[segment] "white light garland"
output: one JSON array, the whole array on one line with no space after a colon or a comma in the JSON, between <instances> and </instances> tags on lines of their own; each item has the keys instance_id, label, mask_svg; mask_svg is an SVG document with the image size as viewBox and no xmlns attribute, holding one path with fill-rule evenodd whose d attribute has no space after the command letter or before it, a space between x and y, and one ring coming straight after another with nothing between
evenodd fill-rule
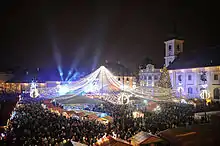
<instances>
[{"instance_id":1,"label":"white light garland","mask_svg":"<svg viewBox=\"0 0 220 146\"><path fill-rule=\"evenodd\" d=\"M60 87L64 86L68 86L68 94L70 95L65 95L58 98L61 99L68 99L73 97L82 93L95 92L95 94L101 97L101 95L104 100L107 100L114 103L121 104L121 100L122 98L127 100L126 103L127 104L129 103L129 99L133 94L133 96L143 98L147 100L154 100L151 95L160 97L163 96L169 96L171 93L169 89L155 87L149 88L138 87L134 88L125 85L116 79L114 75L106 68L102 65L101 67L92 73L85 77L80 79L80 80L69 83L71 84L65 85L60 85L56 87L50 88L40 88L39 91L40 95L44 96L45 97L58 97L59 95L59 91ZM119 90L119 94L115 91ZM111 85L113 86L108 86Z\"/></svg>"}]
</instances>

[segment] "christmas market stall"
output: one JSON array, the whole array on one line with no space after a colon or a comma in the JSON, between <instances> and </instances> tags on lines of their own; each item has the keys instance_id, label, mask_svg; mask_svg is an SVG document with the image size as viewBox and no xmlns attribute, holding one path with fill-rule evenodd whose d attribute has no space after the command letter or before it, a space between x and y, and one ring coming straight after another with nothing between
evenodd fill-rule
<instances>
[{"instance_id":1,"label":"christmas market stall","mask_svg":"<svg viewBox=\"0 0 220 146\"><path fill-rule=\"evenodd\" d=\"M100 139L99 139L95 145L96 146L132 146L130 143L121 139L112 137L113 136L106 136L108 137L104 137Z\"/></svg>"},{"instance_id":2,"label":"christmas market stall","mask_svg":"<svg viewBox=\"0 0 220 146\"><path fill-rule=\"evenodd\" d=\"M141 131L141 132L138 133L129 139L130 140L132 145L134 146L138 146L152 144L157 144L161 143L159 144L163 143L163 140L159 137L146 132Z\"/></svg>"}]
</instances>

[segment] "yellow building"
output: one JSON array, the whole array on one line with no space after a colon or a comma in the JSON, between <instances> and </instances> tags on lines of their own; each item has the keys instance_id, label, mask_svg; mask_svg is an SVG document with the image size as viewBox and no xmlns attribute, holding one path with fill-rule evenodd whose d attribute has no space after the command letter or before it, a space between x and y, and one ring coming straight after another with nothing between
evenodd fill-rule
<instances>
[{"instance_id":1,"label":"yellow building","mask_svg":"<svg viewBox=\"0 0 220 146\"><path fill-rule=\"evenodd\" d=\"M130 88L136 87L136 78L133 76L115 76L116 79L120 82L126 86L132 87Z\"/></svg>"},{"instance_id":2,"label":"yellow building","mask_svg":"<svg viewBox=\"0 0 220 146\"><path fill-rule=\"evenodd\" d=\"M116 63L106 62L105 67L112 72L116 79L120 82L126 86L132 87L136 87L136 78L132 72L127 68L119 62Z\"/></svg>"}]
</instances>

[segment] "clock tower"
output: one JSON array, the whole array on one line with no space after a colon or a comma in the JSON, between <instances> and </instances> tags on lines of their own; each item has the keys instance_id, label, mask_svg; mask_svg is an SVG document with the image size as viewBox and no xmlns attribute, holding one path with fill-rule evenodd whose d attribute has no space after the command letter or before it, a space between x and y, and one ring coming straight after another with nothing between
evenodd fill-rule
<instances>
[{"instance_id":1,"label":"clock tower","mask_svg":"<svg viewBox=\"0 0 220 146\"><path fill-rule=\"evenodd\" d=\"M165 44L165 58L164 56L165 62L165 66L167 67L174 61L178 54L182 53L183 51L183 46L184 40L176 39L172 39L164 42Z\"/></svg>"}]
</instances>

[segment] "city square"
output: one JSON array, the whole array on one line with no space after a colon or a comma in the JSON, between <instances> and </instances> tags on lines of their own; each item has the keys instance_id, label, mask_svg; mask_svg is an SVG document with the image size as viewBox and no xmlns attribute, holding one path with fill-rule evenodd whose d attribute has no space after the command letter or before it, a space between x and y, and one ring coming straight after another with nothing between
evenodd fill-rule
<instances>
[{"instance_id":1,"label":"city square","mask_svg":"<svg viewBox=\"0 0 220 146\"><path fill-rule=\"evenodd\" d=\"M0 58L0 145L19 146L159 146L186 146L218 145L220 132L220 61L219 56L220 50L217 26L211 26L211 22L205 19L213 20L211 16L217 16L208 11L204 18L200 18L197 12L206 13L202 10L174 2L170 4L161 1L160 5L145 1L109 3L96 0L87 4L79 2L56 2L33 4L26 2L20 5L5 4L2 32L0 46L2 50ZM197 16L192 20L190 16Z\"/></svg>"}]
</instances>

